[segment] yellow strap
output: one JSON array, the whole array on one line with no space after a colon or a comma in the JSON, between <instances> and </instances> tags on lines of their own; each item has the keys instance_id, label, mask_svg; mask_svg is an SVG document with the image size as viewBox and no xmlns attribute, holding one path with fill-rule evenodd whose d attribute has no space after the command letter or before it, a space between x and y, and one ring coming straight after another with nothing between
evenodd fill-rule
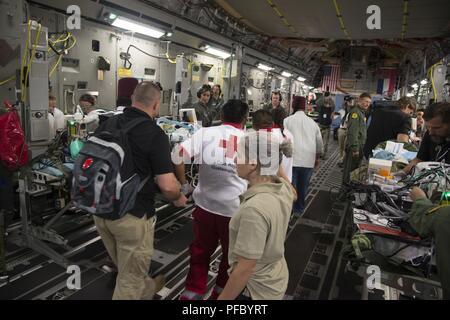
<instances>
[{"instance_id":1,"label":"yellow strap","mask_svg":"<svg viewBox=\"0 0 450 320\"><path fill-rule=\"evenodd\" d=\"M428 210L426 214L430 214L433 213L438 210L445 207L450 206L448 205L440 205L438 206L433 208L429 210Z\"/></svg>"}]
</instances>

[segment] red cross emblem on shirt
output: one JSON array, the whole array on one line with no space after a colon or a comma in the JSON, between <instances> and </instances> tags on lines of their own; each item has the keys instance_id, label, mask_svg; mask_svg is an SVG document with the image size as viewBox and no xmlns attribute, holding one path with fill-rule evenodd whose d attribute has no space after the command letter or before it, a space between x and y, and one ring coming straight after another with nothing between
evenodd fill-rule
<instances>
[{"instance_id":1,"label":"red cross emblem on shirt","mask_svg":"<svg viewBox=\"0 0 450 320\"><path fill-rule=\"evenodd\" d=\"M220 147L226 149L226 154L225 152L226 158L234 158L234 156L237 150L237 138L239 137L232 135L230 135L228 141L224 140L220 140L219 148Z\"/></svg>"}]
</instances>

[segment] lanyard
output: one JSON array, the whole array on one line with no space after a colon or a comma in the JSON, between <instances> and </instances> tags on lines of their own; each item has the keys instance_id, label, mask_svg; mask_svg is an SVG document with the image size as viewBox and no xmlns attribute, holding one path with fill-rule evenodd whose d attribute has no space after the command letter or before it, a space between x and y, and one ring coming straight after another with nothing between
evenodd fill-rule
<instances>
[{"instance_id":1,"label":"lanyard","mask_svg":"<svg viewBox=\"0 0 450 320\"><path fill-rule=\"evenodd\" d=\"M436 156L436 162L440 162L440 161L444 160L444 159L448 153L450 149L449 143L446 144L439 148L439 151Z\"/></svg>"}]
</instances>

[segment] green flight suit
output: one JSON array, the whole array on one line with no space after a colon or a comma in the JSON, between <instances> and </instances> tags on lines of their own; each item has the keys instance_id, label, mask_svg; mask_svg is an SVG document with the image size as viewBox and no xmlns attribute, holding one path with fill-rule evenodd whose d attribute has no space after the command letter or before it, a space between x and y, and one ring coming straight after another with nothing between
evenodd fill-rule
<instances>
[{"instance_id":1,"label":"green flight suit","mask_svg":"<svg viewBox=\"0 0 450 320\"><path fill-rule=\"evenodd\" d=\"M213 97L211 97L208 104L209 108L211 109L214 114L213 122L215 120L221 120L222 112L222 108L225 103L225 101L221 98L216 99Z\"/></svg>"},{"instance_id":2,"label":"green flight suit","mask_svg":"<svg viewBox=\"0 0 450 320\"><path fill-rule=\"evenodd\" d=\"M419 198L414 203L408 221L413 228L418 232L421 237L425 237L430 236L434 237L435 241L436 258L438 273L443 290L444 299L450 299L450 206L443 206L439 207L426 198Z\"/></svg>"},{"instance_id":3,"label":"green flight suit","mask_svg":"<svg viewBox=\"0 0 450 320\"><path fill-rule=\"evenodd\" d=\"M274 109L272 104L272 103L268 104L263 107L263 110L270 111L268 112L272 113ZM287 111L280 105L275 109L276 109L280 108L283 112L283 118L286 118L288 115Z\"/></svg>"},{"instance_id":4,"label":"green flight suit","mask_svg":"<svg viewBox=\"0 0 450 320\"><path fill-rule=\"evenodd\" d=\"M347 134L345 146L345 153L344 164L343 179L344 183L349 182L350 180L350 174L353 170L357 169L360 165L363 157L363 147L366 141L367 130L366 123L366 117L363 111L357 106L351 109L349 113L347 125ZM355 158L352 153L359 150L359 155Z\"/></svg>"},{"instance_id":5,"label":"green flight suit","mask_svg":"<svg viewBox=\"0 0 450 320\"><path fill-rule=\"evenodd\" d=\"M272 111L273 107L272 103L270 103L265 105L264 105L262 109L270 112Z\"/></svg>"},{"instance_id":6,"label":"green flight suit","mask_svg":"<svg viewBox=\"0 0 450 320\"><path fill-rule=\"evenodd\" d=\"M212 123L216 116L216 111L212 109L213 108L208 105L206 105L200 102L198 102L193 105L193 107L195 110L197 118L197 121L201 122L202 127L209 127L213 124Z\"/></svg>"}]
</instances>

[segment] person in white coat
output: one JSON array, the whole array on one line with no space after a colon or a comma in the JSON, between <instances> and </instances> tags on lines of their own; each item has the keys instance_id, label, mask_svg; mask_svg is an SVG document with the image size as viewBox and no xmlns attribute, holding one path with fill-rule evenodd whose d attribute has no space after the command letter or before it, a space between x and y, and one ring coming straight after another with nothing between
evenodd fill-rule
<instances>
[{"instance_id":1,"label":"person in white coat","mask_svg":"<svg viewBox=\"0 0 450 320\"><path fill-rule=\"evenodd\" d=\"M318 168L320 155L323 153L323 142L319 126L316 122L305 114L306 102L306 97L294 97L292 105L294 114L284 119L284 129L288 130L293 135L293 166L292 183L298 192L298 197L293 207L294 216L299 217L303 214L305 207L305 200L314 168Z\"/></svg>"},{"instance_id":2,"label":"person in white coat","mask_svg":"<svg viewBox=\"0 0 450 320\"><path fill-rule=\"evenodd\" d=\"M95 108L95 99L93 95L87 94L83 94L79 100L79 105L83 113L81 123L86 124L86 129L88 133L94 132L99 125L99 115Z\"/></svg>"},{"instance_id":3,"label":"person in white coat","mask_svg":"<svg viewBox=\"0 0 450 320\"><path fill-rule=\"evenodd\" d=\"M49 104L48 108L49 116L48 114L50 133L50 138L54 138L56 134L57 131L64 130L66 127L66 123L64 114L61 110L56 107L56 97L50 94L49 95Z\"/></svg>"}]
</instances>

